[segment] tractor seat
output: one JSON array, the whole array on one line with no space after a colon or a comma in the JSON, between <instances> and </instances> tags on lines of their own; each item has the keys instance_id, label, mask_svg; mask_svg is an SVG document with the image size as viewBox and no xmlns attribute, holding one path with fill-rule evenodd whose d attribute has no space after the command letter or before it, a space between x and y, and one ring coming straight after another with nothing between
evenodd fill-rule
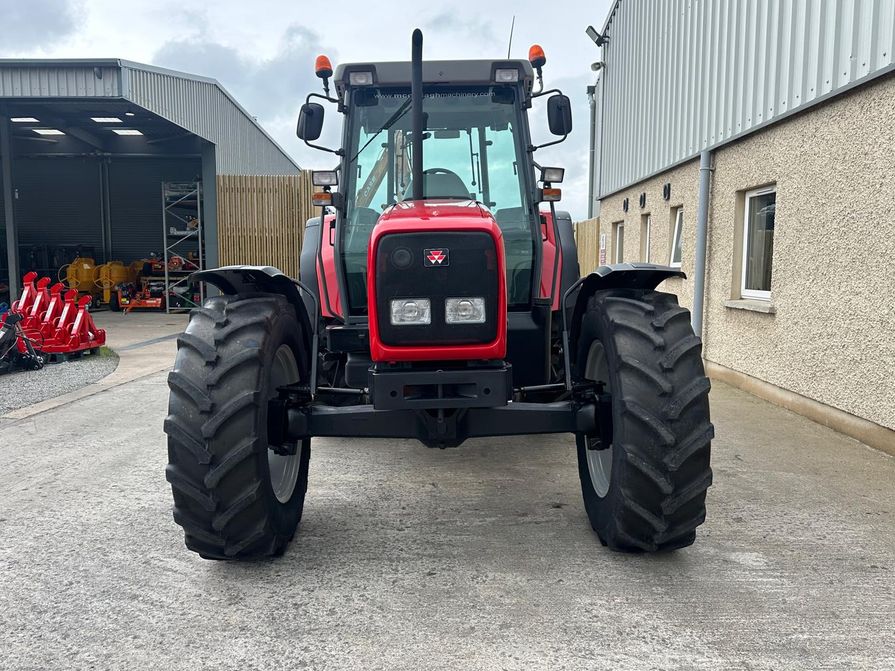
<instances>
[{"instance_id":1,"label":"tractor seat","mask_svg":"<svg viewBox=\"0 0 895 671\"><path fill-rule=\"evenodd\" d=\"M451 171L440 168L432 168L424 171L424 196L428 198L451 198L470 199L470 194L469 190L460 177ZM413 190L412 179L406 190L406 194L412 194Z\"/></svg>"}]
</instances>

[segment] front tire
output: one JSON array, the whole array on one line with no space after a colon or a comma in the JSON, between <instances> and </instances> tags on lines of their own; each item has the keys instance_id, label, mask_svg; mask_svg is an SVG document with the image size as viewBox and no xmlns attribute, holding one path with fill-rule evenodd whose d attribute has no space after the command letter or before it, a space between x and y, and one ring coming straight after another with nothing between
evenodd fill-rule
<instances>
[{"instance_id":1,"label":"front tire","mask_svg":"<svg viewBox=\"0 0 895 671\"><path fill-rule=\"evenodd\" d=\"M175 366L167 381L170 387L169 412L164 427L168 437L169 463L165 473L173 491L175 520L184 530L186 547L209 559L244 559L282 554L295 532L302 513L307 484L311 441L299 443L295 455L279 456L269 449L267 435L267 403L279 386L308 380L309 356L294 309L283 296L268 294L214 296L201 308L192 311L185 333L179 339Z\"/></svg>"},{"instance_id":2,"label":"front tire","mask_svg":"<svg viewBox=\"0 0 895 671\"><path fill-rule=\"evenodd\" d=\"M709 380L705 377L701 354L701 342L691 328L689 311L679 306L674 295L653 291L617 289L599 292L591 298L581 324L577 358L577 372L580 378L602 383L611 397L612 430L609 446L602 444L599 435L578 435L577 440L578 463L584 503L591 524L603 544L615 550L652 552L681 548L694 543L697 527L704 521L706 489L711 485L710 450L713 428L709 420Z\"/></svg>"}]
</instances>

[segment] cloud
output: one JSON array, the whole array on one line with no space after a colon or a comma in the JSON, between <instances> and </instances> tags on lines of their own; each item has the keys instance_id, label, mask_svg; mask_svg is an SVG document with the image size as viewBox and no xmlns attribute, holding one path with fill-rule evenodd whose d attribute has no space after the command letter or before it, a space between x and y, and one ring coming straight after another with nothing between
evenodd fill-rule
<instances>
[{"instance_id":1,"label":"cloud","mask_svg":"<svg viewBox=\"0 0 895 671\"><path fill-rule=\"evenodd\" d=\"M152 59L155 64L217 79L251 113L259 118L274 118L287 112L294 115L298 108L298 101L307 91L319 88L312 66L315 58L323 49L315 32L299 26L289 26L281 37L278 50L271 59L256 60L234 47L207 40L205 35L169 41L158 49Z\"/></svg>"},{"instance_id":2,"label":"cloud","mask_svg":"<svg viewBox=\"0 0 895 671\"><path fill-rule=\"evenodd\" d=\"M2 20L3 48L12 51L29 50L46 48L67 37L74 35L80 26L80 3L73 0L31 0L27 2L15 2L5 3L2 12Z\"/></svg>"},{"instance_id":3,"label":"cloud","mask_svg":"<svg viewBox=\"0 0 895 671\"><path fill-rule=\"evenodd\" d=\"M565 179L563 185L563 199L559 209L568 210L575 221L586 219L589 183L590 121L590 110L585 88L592 83L592 77L589 73L574 77L559 78L554 80L549 77L549 71L545 71L545 88L558 88L569 97L572 105L573 131L564 142L538 151L535 155L535 160L542 165L553 165L566 168ZM558 139L549 133L546 112L546 102L543 98L537 101L529 112L532 136L534 144L541 144Z\"/></svg>"},{"instance_id":4,"label":"cloud","mask_svg":"<svg viewBox=\"0 0 895 671\"><path fill-rule=\"evenodd\" d=\"M213 39L204 33L168 41L153 56L152 61L159 65L215 78L257 119L301 166L307 168L331 168L337 160L333 155L310 149L295 137L294 131L298 110L309 91L322 92L320 82L313 73L313 61L319 53L327 53L336 64L338 53L324 44L320 36L305 27L292 25L281 34L270 58L256 58L245 51ZM571 98L573 112L573 134L561 144L538 151L535 158L540 164L566 167L562 209L569 210L576 220L585 218L587 211L589 140L589 109L585 89L593 77L587 70L578 76L561 77L549 66L544 72L546 88L560 88ZM442 12L431 19L432 31L448 35L484 35L492 30L490 24ZM547 129L546 103L542 97L529 111L533 140L536 145L555 140ZM327 105L323 134L317 144L332 147L339 146L342 117L333 106ZM205 25L204 21L196 21L195 25Z\"/></svg>"},{"instance_id":5,"label":"cloud","mask_svg":"<svg viewBox=\"0 0 895 671\"><path fill-rule=\"evenodd\" d=\"M317 151L309 149L295 137L294 130L299 109L309 91L322 92L321 83L314 73L313 63L319 53L328 53L336 63L336 51L323 45L315 32L302 26L290 25L280 36L273 57L258 59L235 47L212 40L203 32L190 37L168 41L157 50L152 58L154 64L216 79L233 95L246 110L258 120L302 167L328 167L331 159ZM339 119L334 107L327 107L328 117L320 144L334 146L339 144Z\"/></svg>"},{"instance_id":6,"label":"cloud","mask_svg":"<svg viewBox=\"0 0 895 671\"><path fill-rule=\"evenodd\" d=\"M444 32L454 33L475 41L487 44L494 42L496 38L493 27L490 22L467 18L460 18L457 12L443 11L428 20L424 25L425 30L437 33Z\"/></svg>"}]
</instances>

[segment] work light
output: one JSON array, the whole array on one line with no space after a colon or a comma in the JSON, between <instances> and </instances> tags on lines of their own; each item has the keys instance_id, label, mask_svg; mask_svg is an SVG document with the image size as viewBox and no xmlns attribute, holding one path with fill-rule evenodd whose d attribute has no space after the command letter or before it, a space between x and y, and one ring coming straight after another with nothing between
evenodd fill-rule
<instances>
[{"instance_id":1,"label":"work light","mask_svg":"<svg viewBox=\"0 0 895 671\"><path fill-rule=\"evenodd\" d=\"M541 181L545 183L561 183L564 178L564 168L556 167L541 167Z\"/></svg>"},{"instance_id":2,"label":"work light","mask_svg":"<svg viewBox=\"0 0 895 671\"><path fill-rule=\"evenodd\" d=\"M519 71L515 68L500 68L495 70L495 81L498 83L514 83L519 81Z\"/></svg>"},{"instance_id":3,"label":"work light","mask_svg":"<svg viewBox=\"0 0 895 671\"><path fill-rule=\"evenodd\" d=\"M338 185L338 176L336 171L332 170L326 171L312 171L312 182L314 186L334 186Z\"/></svg>"},{"instance_id":4,"label":"work light","mask_svg":"<svg viewBox=\"0 0 895 671\"><path fill-rule=\"evenodd\" d=\"M373 84L373 73L370 71L353 71L349 73L349 84L353 86L368 86Z\"/></svg>"}]
</instances>

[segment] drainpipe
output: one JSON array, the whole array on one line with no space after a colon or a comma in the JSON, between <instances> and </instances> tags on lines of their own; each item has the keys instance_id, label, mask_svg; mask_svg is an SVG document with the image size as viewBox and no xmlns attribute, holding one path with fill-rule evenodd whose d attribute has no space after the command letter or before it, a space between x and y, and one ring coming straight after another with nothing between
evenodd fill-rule
<instances>
[{"instance_id":1,"label":"drainpipe","mask_svg":"<svg viewBox=\"0 0 895 671\"><path fill-rule=\"evenodd\" d=\"M592 219L594 210L594 176L595 168L594 164L596 139L595 140L596 112L595 85L591 85L586 87L590 110L590 137L589 164L588 214L587 215L588 219Z\"/></svg>"},{"instance_id":2,"label":"drainpipe","mask_svg":"<svg viewBox=\"0 0 895 671\"><path fill-rule=\"evenodd\" d=\"M694 284L694 298L691 319L693 329L697 336L702 336L706 264L708 217L710 198L710 189L712 166L712 152L708 150L703 150L700 155L700 168L698 197Z\"/></svg>"}]
</instances>

